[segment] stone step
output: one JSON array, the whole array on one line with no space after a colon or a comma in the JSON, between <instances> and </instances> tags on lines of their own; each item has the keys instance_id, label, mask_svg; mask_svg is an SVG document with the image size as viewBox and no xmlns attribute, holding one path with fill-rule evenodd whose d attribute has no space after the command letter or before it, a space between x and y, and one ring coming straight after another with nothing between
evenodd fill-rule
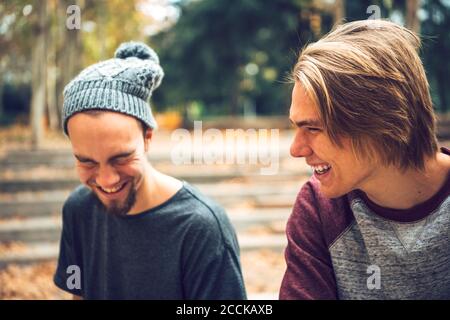
<instances>
[{"instance_id":1,"label":"stone step","mask_svg":"<svg viewBox=\"0 0 450 320\"><path fill-rule=\"evenodd\" d=\"M39 262L49 261L57 259L59 252L59 243L55 242L42 242L30 244L25 247L18 250L14 250L10 252L0 252L0 269L5 267L10 264L27 264Z\"/></svg>"},{"instance_id":2,"label":"stone step","mask_svg":"<svg viewBox=\"0 0 450 320\"><path fill-rule=\"evenodd\" d=\"M247 251L254 250L267 249L279 251L284 250L287 244L287 240L285 234L273 235L265 235L257 236L249 234L238 234L238 239L240 246L241 251Z\"/></svg>"},{"instance_id":3,"label":"stone step","mask_svg":"<svg viewBox=\"0 0 450 320\"><path fill-rule=\"evenodd\" d=\"M262 175L258 173L251 173L247 174L239 171L231 172L225 172L217 171L215 172L198 172L194 173L190 172L181 173L175 176L177 178L194 184L199 183L209 183L225 181L235 179L240 179L244 182L247 181L264 183L300 180L310 173L308 171L282 172L278 173L275 175ZM80 180L73 178L66 178L62 179L52 179L40 180L10 179L0 181L0 193L11 193L25 191L33 191L68 190L73 189L80 184Z\"/></svg>"},{"instance_id":4,"label":"stone step","mask_svg":"<svg viewBox=\"0 0 450 320\"><path fill-rule=\"evenodd\" d=\"M61 229L61 219L57 217L44 217L42 218L16 219L0 222L0 242L27 242L25 243L40 241L46 241L50 242L53 241L58 242L60 237Z\"/></svg>"},{"instance_id":5,"label":"stone step","mask_svg":"<svg viewBox=\"0 0 450 320\"><path fill-rule=\"evenodd\" d=\"M38 150L34 151L24 150L13 150L0 160L0 167L7 169L16 169L14 170L29 169L41 166L47 166L61 168L74 168L75 160L71 150ZM170 153L153 153L147 157L152 163L165 162L171 162L171 158Z\"/></svg>"},{"instance_id":6,"label":"stone step","mask_svg":"<svg viewBox=\"0 0 450 320\"><path fill-rule=\"evenodd\" d=\"M0 268L3 268L10 264L27 264L39 262L49 261L57 259L59 252L59 244L56 242L36 242L32 244L28 244L20 250L15 250L11 252L0 252ZM240 246L241 252L263 249L269 249L279 251L283 250L287 243L287 241L284 235L271 235L259 236L239 235L238 233L238 238Z\"/></svg>"},{"instance_id":7,"label":"stone step","mask_svg":"<svg viewBox=\"0 0 450 320\"><path fill-rule=\"evenodd\" d=\"M18 201L20 200L4 201L0 201L0 219L6 219L16 217L33 217L46 216L54 214L59 214L61 213L64 200L66 197L57 199L29 200Z\"/></svg>"},{"instance_id":8,"label":"stone step","mask_svg":"<svg viewBox=\"0 0 450 320\"><path fill-rule=\"evenodd\" d=\"M227 207L244 202L251 202L258 207L268 206L269 207L292 207L302 181L292 183L264 185L244 184L232 186L226 185L220 185L200 184L196 185L205 195L213 199L223 206ZM64 202L67 198L70 192L55 191L55 192L50 191L45 193L40 193L34 197L33 196L26 198L22 196L17 199L0 201L0 219L15 217L35 217L56 214L60 213Z\"/></svg>"},{"instance_id":9,"label":"stone step","mask_svg":"<svg viewBox=\"0 0 450 320\"><path fill-rule=\"evenodd\" d=\"M53 217L45 217L21 219L11 219L0 222L0 242L9 242L16 241L29 243L41 241L59 241L61 230L61 216L55 216ZM290 211L286 209L280 209L276 210L272 209L266 210L229 210L229 217L237 232L243 231L253 226L265 226L269 228L276 223L285 223L290 215Z\"/></svg>"},{"instance_id":10,"label":"stone step","mask_svg":"<svg viewBox=\"0 0 450 320\"><path fill-rule=\"evenodd\" d=\"M62 168L72 168L75 163L75 158L70 149L62 150L12 150L0 158L0 167L7 169L18 170L28 169L43 166L48 166ZM174 159L171 153L175 146L172 142L165 145L160 146L161 151L155 148L147 155L148 160L153 164L166 163L174 163ZM282 143L274 150L262 149L265 153L258 154L257 157L264 155L264 157L269 156L271 152L279 157L280 161L284 159L290 158L289 151L290 140ZM218 158L225 159L226 155L217 154L217 145L209 147L205 146L201 150L191 154L190 160L193 164L195 159L204 159L205 154L214 154ZM239 150L235 148L232 159L237 161L237 152L244 152L245 158L248 161L248 150ZM207 153L208 149L211 152Z\"/></svg>"}]
</instances>

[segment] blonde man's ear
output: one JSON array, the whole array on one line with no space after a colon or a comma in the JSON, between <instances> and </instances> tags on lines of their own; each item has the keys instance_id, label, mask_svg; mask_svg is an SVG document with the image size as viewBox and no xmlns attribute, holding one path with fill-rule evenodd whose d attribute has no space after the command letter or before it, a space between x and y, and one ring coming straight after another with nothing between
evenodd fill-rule
<instances>
[{"instance_id":1,"label":"blonde man's ear","mask_svg":"<svg viewBox=\"0 0 450 320\"><path fill-rule=\"evenodd\" d=\"M150 144L152 138L153 130L149 128L147 128L144 135L144 140L145 152L148 152L149 148L149 144Z\"/></svg>"}]
</instances>

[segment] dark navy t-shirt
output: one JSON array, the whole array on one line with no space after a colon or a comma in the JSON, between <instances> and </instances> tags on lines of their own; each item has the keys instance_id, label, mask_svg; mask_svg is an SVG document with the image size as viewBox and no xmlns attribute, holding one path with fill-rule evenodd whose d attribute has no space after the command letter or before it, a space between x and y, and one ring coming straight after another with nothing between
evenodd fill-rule
<instances>
[{"instance_id":1,"label":"dark navy t-shirt","mask_svg":"<svg viewBox=\"0 0 450 320\"><path fill-rule=\"evenodd\" d=\"M185 181L182 188L169 200L157 207L137 215L119 217L108 214L100 209L96 198L90 189L80 185L70 196L63 207L63 226L58 264L54 279L55 284L61 289L87 299L245 299L246 295L239 260L239 247L234 230L222 208L204 196ZM81 276L78 290L75 278L77 270Z\"/></svg>"}]
</instances>

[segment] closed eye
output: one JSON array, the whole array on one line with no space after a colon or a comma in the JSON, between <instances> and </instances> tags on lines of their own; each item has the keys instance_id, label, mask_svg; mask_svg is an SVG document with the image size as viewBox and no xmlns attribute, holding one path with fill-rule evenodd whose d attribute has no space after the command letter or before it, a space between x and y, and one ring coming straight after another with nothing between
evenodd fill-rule
<instances>
[{"instance_id":1,"label":"closed eye","mask_svg":"<svg viewBox=\"0 0 450 320\"><path fill-rule=\"evenodd\" d=\"M85 168L94 168L97 164L96 162L89 160L80 160L78 159L79 166L81 166Z\"/></svg>"},{"instance_id":2,"label":"closed eye","mask_svg":"<svg viewBox=\"0 0 450 320\"><path fill-rule=\"evenodd\" d=\"M319 128L309 127L305 128L310 132L315 133L319 132L322 130Z\"/></svg>"},{"instance_id":3,"label":"closed eye","mask_svg":"<svg viewBox=\"0 0 450 320\"><path fill-rule=\"evenodd\" d=\"M129 162L130 156L126 156L128 157L120 157L116 158L112 161L114 164L121 165L127 164Z\"/></svg>"},{"instance_id":4,"label":"closed eye","mask_svg":"<svg viewBox=\"0 0 450 320\"><path fill-rule=\"evenodd\" d=\"M83 164L87 164L94 165L95 163L94 161L88 160L82 160L78 159L79 162Z\"/></svg>"}]
</instances>

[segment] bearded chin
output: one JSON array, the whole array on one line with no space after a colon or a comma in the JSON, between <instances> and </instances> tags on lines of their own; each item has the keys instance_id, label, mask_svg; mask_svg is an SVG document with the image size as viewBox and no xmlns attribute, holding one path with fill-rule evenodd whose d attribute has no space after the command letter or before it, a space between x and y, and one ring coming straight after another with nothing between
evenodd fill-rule
<instances>
[{"instance_id":1,"label":"bearded chin","mask_svg":"<svg viewBox=\"0 0 450 320\"><path fill-rule=\"evenodd\" d=\"M108 214L115 216L121 217L125 217L130 210L134 205L136 201L136 191L133 184L130 189L130 191L127 197L123 203L116 201L111 202L109 205L105 205L97 195L95 193L99 207L103 210Z\"/></svg>"}]
</instances>

